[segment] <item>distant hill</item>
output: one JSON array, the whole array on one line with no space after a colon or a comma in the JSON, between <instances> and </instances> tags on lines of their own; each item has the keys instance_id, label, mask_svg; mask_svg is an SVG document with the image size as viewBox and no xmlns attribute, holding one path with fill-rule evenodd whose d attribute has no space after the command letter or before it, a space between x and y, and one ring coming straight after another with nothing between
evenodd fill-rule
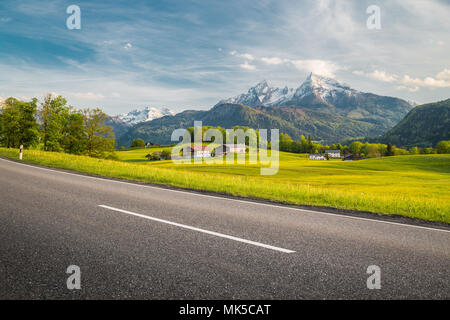
<instances>
[{"instance_id":1,"label":"distant hill","mask_svg":"<svg viewBox=\"0 0 450 320\"><path fill-rule=\"evenodd\" d=\"M398 146L409 147L413 146L428 147L435 146L438 141L445 140L450 140L450 99L438 102L420 105L411 110L398 124L381 137L381 141L385 143L390 143Z\"/></svg>"},{"instance_id":2,"label":"distant hill","mask_svg":"<svg viewBox=\"0 0 450 320\"><path fill-rule=\"evenodd\" d=\"M231 128L235 126L246 126L256 129L278 129L295 139L299 139L301 135L310 135L314 141L325 143L336 143L345 139L358 138L381 135L398 123L412 108L411 104L404 100L392 97L380 96L355 90L337 80L316 75L311 73L304 82L296 89L290 89L286 87L282 89L270 87L266 80L249 89L247 93L221 101L208 111L185 111L175 115L168 115L149 121L138 123L129 129L124 135L118 136L118 146L129 146L133 139L140 138L153 143L163 144L170 143L171 134L174 129L193 126L194 120L202 121L204 125Z\"/></svg>"},{"instance_id":3,"label":"distant hill","mask_svg":"<svg viewBox=\"0 0 450 320\"><path fill-rule=\"evenodd\" d=\"M130 130L118 139L118 146L129 146L132 140L138 138L154 143L163 144L171 143L171 134L174 129L192 127L195 120L200 121L206 126L220 126L227 129L238 125L258 129L264 129L279 128L281 132L289 134L292 138L299 139L301 135L311 135L316 141L338 141L350 137L362 137L376 134L377 130L375 124L349 119L342 116L328 114L318 111L296 107L250 107L238 104L220 104L207 111L198 111L190 110L179 113L174 116L167 116L133 126Z\"/></svg>"}]
</instances>

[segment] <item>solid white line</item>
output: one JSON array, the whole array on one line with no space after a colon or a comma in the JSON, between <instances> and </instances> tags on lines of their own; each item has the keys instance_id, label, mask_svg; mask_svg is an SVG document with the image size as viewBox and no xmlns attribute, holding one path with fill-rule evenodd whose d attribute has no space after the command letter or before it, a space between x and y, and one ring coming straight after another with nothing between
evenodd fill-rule
<instances>
[{"instance_id":1,"label":"solid white line","mask_svg":"<svg viewBox=\"0 0 450 320\"><path fill-rule=\"evenodd\" d=\"M175 226L182 228L204 233L215 236L249 244L281 252L286 253L295 253L295 251L290 250L265 244L258 242L248 240L241 238L220 233L211 231L182 224L173 222L166 220L153 217L133 212L112 207L105 205L99 205L99 207L139 217L146 219L163 223Z\"/></svg>"},{"instance_id":2,"label":"solid white line","mask_svg":"<svg viewBox=\"0 0 450 320\"><path fill-rule=\"evenodd\" d=\"M39 167L39 166L20 163L2 158L0 160L6 161L15 164L29 167L46 171L54 172L62 174L70 175L103 181L142 187L168 191L172 192L192 195L197 196L244 203L249 204L259 205L298 211L331 216L337 218L343 218L366 221L371 222L388 224L420 229L443 232L450 233L450 230L446 230L442 229L419 226L403 223L399 223L381 220L343 215L311 210L271 204L228 198L202 194L194 192L176 190L160 187L138 184L130 182L119 181L106 178L95 177L81 174L65 172L63 171Z\"/></svg>"}]
</instances>

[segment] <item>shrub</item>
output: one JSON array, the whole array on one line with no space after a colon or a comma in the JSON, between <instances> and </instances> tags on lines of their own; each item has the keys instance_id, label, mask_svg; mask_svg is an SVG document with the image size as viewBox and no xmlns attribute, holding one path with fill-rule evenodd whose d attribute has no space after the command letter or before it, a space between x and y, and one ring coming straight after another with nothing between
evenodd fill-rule
<instances>
[{"instance_id":1,"label":"shrub","mask_svg":"<svg viewBox=\"0 0 450 320\"><path fill-rule=\"evenodd\" d=\"M145 145L146 145L144 140L139 138L134 140L133 140L131 144L131 147L145 147Z\"/></svg>"},{"instance_id":2,"label":"shrub","mask_svg":"<svg viewBox=\"0 0 450 320\"><path fill-rule=\"evenodd\" d=\"M448 141L440 141L436 146L437 153L442 154L449 154L450 152L450 140L446 140Z\"/></svg>"}]
</instances>

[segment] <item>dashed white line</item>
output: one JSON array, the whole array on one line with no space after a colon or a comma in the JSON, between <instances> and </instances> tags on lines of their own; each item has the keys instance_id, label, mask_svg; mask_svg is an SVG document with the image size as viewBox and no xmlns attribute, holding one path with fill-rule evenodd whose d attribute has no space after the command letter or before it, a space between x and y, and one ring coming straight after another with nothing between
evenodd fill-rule
<instances>
[{"instance_id":1,"label":"dashed white line","mask_svg":"<svg viewBox=\"0 0 450 320\"><path fill-rule=\"evenodd\" d=\"M216 232L203 229L170 221L141 214L125 210L112 207L105 205L99 205L99 207L126 214L146 219L175 226L182 228L199 232L219 237L240 242L273 250L285 253L295 253L295 251L274 246L265 244L258 242L245 239Z\"/></svg>"}]
</instances>

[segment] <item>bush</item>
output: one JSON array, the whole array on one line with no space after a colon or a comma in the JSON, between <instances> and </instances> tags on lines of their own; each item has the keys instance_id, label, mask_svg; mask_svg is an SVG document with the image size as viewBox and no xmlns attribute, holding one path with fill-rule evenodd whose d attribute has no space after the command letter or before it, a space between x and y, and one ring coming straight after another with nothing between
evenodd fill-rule
<instances>
[{"instance_id":1,"label":"bush","mask_svg":"<svg viewBox=\"0 0 450 320\"><path fill-rule=\"evenodd\" d=\"M161 153L157 152L154 152L152 155L151 160L155 160L157 161L161 160Z\"/></svg>"},{"instance_id":2,"label":"bush","mask_svg":"<svg viewBox=\"0 0 450 320\"><path fill-rule=\"evenodd\" d=\"M171 152L167 150L163 150L161 153L160 159L161 158L166 160L170 160L171 158Z\"/></svg>"},{"instance_id":3,"label":"bush","mask_svg":"<svg viewBox=\"0 0 450 320\"><path fill-rule=\"evenodd\" d=\"M145 145L146 145L144 140L139 138L134 140L133 140L131 144L132 149L134 147L145 147Z\"/></svg>"},{"instance_id":4,"label":"bush","mask_svg":"<svg viewBox=\"0 0 450 320\"><path fill-rule=\"evenodd\" d=\"M105 157L105 159L110 160L119 160L119 158L116 153L113 152L109 154Z\"/></svg>"},{"instance_id":5,"label":"bush","mask_svg":"<svg viewBox=\"0 0 450 320\"><path fill-rule=\"evenodd\" d=\"M437 153L442 154L449 154L450 152L450 140L446 140L448 141L440 141L436 146Z\"/></svg>"}]
</instances>

